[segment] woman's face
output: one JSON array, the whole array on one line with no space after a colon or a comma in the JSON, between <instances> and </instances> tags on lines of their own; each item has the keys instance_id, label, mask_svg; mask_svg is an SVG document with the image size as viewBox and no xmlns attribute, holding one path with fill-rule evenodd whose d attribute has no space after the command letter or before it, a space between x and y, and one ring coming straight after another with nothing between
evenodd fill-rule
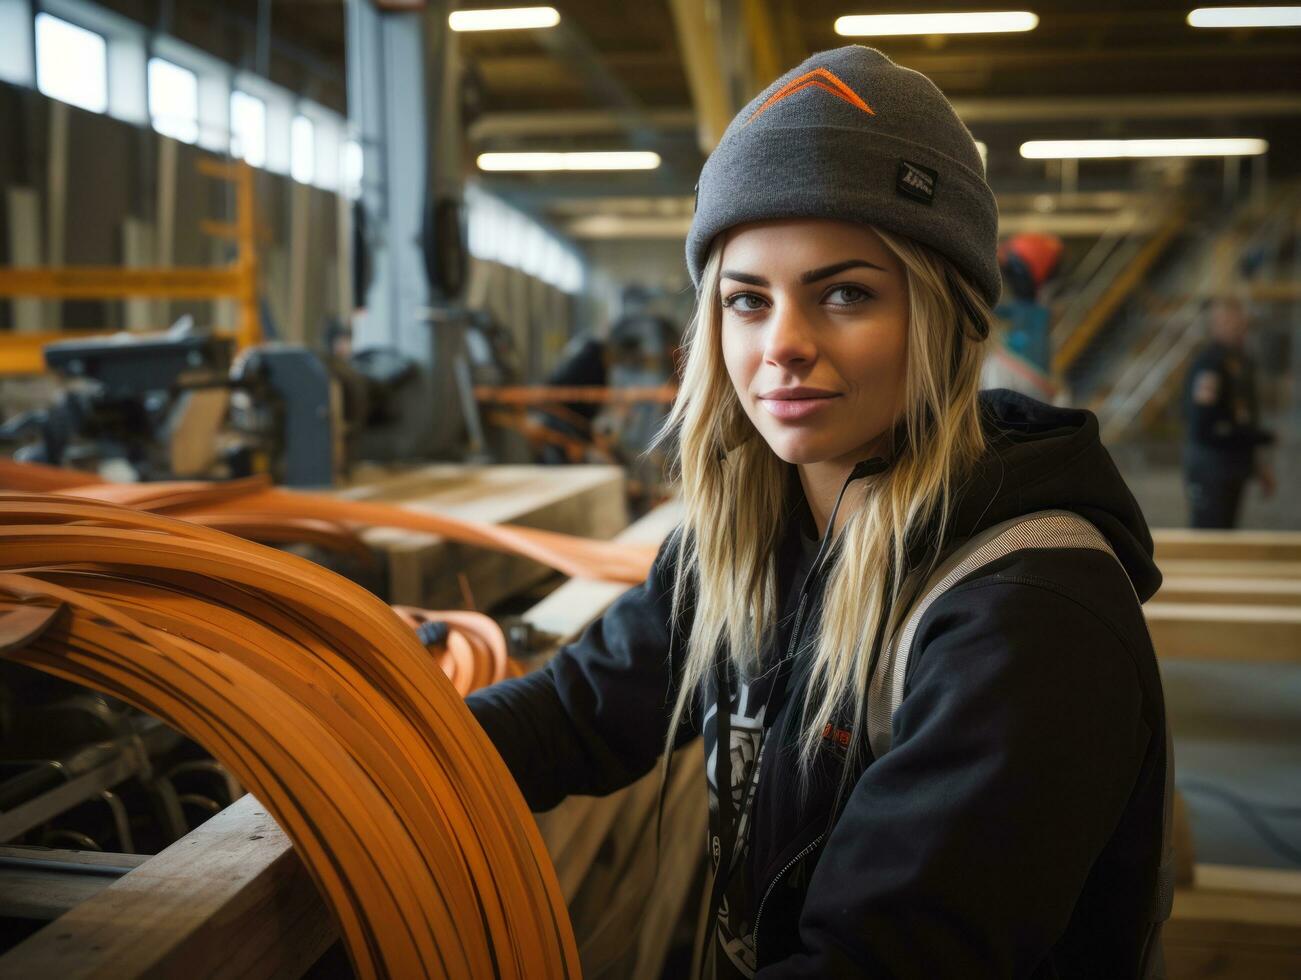
<instances>
[{"instance_id":1,"label":"woman's face","mask_svg":"<svg viewBox=\"0 0 1301 980\"><path fill-rule=\"evenodd\" d=\"M875 233L865 226L832 220L783 219L738 226L726 234L721 261L722 349L729 376L749 419L779 458L793 464L835 463L849 465L872 455L901 412L905 373L908 302L904 268Z\"/></svg>"}]
</instances>

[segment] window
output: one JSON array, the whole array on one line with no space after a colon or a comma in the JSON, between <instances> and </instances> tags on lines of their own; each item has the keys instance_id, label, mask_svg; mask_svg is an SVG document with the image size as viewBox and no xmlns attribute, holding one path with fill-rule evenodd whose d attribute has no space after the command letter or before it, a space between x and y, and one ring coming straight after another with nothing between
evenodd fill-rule
<instances>
[{"instance_id":1,"label":"window","mask_svg":"<svg viewBox=\"0 0 1301 980\"><path fill-rule=\"evenodd\" d=\"M34 73L32 49L32 29L31 8L26 0L0 0L0 80L29 87L33 85Z\"/></svg>"},{"instance_id":2,"label":"window","mask_svg":"<svg viewBox=\"0 0 1301 980\"><path fill-rule=\"evenodd\" d=\"M100 113L106 112L108 105L107 67L107 43L103 36L42 12L35 17L37 71L37 87L45 95L84 109Z\"/></svg>"},{"instance_id":3,"label":"window","mask_svg":"<svg viewBox=\"0 0 1301 980\"><path fill-rule=\"evenodd\" d=\"M351 199L356 199L360 197L363 174L363 152L360 143L354 140L350 140L343 143L342 162L341 166L342 174L342 186L345 194Z\"/></svg>"},{"instance_id":4,"label":"window","mask_svg":"<svg viewBox=\"0 0 1301 980\"><path fill-rule=\"evenodd\" d=\"M253 166L264 167L266 160L266 107L263 101L237 89L230 94L230 108L231 151L234 156L242 158Z\"/></svg>"},{"instance_id":5,"label":"window","mask_svg":"<svg viewBox=\"0 0 1301 980\"><path fill-rule=\"evenodd\" d=\"M316 177L315 156L315 128L311 120L302 115L294 116L291 126L291 174L293 179L301 183L311 183Z\"/></svg>"},{"instance_id":6,"label":"window","mask_svg":"<svg viewBox=\"0 0 1301 980\"><path fill-rule=\"evenodd\" d=\"M577 293L583 290L584 270L582 261L567 243L528 216L471 184L466 188L464 197L467 219L467 243L470 253L477 259L496 262L512 267L568 293Z\"/></svg>"},{"instance_id":7,"label":"window","mask_svg":"<svg viewBox=\"0 0 1301 980\"><path fill-rule=\"evenodd\" d=\"M153 128L161 134L188 143L195 143L198 137L198 79L194 72L161 58L154 57L148 61L148 105Z\"/></svg>"}]
</instances>

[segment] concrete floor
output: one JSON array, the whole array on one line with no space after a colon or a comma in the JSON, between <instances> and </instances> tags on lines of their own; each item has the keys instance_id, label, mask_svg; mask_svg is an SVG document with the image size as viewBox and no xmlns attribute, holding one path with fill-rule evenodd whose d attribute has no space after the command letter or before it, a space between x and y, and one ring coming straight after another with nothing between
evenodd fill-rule
<instances>
[{"instance_id":1,"label":"concrete floor","mask_svg":"<svg viewBox=\"0 0 1301 980\"><path fill-rule=\"evenodd\" d=\"M1198 862L1285 868L1301 867L1301 782L1301 667L1169 661L1162 663L1163 683L1175 740L1176 774L1189 810ZM1123 471L1151 526L1186 526L1186 508L1179 468L1130 465L1118 456ZM1254 485L1248 490L1243 509L1243 527L1301 529L1301 496L1285 490L1266 501ZM1295 853L1291 859L1265 840L1271 832ZM1263 834L1241 810L1245 803L1265 829Z\"/></svg>"}]
</instances>

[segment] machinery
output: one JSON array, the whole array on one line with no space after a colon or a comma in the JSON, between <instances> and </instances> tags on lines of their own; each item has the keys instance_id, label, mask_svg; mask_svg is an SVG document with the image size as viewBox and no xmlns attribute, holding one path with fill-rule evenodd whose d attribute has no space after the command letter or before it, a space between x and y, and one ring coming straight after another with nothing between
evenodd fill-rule
<instances>
[{"instance_id":1,"label":"machinery","mask_svg":"<svg viewBox=\"0 0 1301 980\"><path fill-rule=\"evenodd\" d=\"M319 357L304 348L275 345L252 347L235 360L232 340L199 332L187 318L164 335L139 337L123 333L107 340L58 342L43 351L48 369L66 381L68 388L54 406L21 414L0 427L0 440L25 442L13 455L20 460L107 471L130 481L208 477L234 477L268 471L276 482L294 486L328 486L341 462L339 413L332 378Z\"/></svg>"}]
</instances>

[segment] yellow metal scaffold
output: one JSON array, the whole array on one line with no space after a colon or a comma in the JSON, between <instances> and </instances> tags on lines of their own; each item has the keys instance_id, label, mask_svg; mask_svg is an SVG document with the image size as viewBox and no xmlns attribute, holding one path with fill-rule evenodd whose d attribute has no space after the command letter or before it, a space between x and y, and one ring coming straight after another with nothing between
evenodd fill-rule
<instances>
[{"instance_id":1,"label":"yellow metal scaffold","mask_svg":"<svg viewBox=\"0 0 1301 980\"><path fill-rule=\"evenodd\" d=\"M159 267L127 268L107 266L0 267L0 297L40 297L56 299L107 299L155 298L173 300L234 300L238 306L235 336L239 350L259 342L262 334L258 306L257 227L252 167L245 163L203 159L197 164L200 174L233 183L236 189L236 220L232 223L203 221L201 229L207 234L236 241L237 257L229 265L212 267ZM64 340L107 335L105 331L76 330L23 333L0 330L0 375L32 374L44 372L43 349L47 344Z\"/></svg>"}]
</instances>

